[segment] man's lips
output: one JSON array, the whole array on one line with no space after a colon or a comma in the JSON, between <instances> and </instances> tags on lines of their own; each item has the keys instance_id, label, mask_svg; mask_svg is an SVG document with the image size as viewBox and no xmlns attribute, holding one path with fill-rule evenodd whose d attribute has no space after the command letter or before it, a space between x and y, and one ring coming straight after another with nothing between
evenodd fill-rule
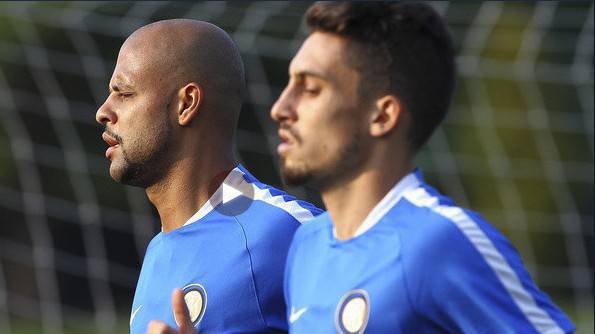
<instances>
[{"instance_id":1,"label":"man's lips","mask_svg":"<svg viewBox=\"0 0 595 334\"><path fill-rule=\"evenodd\" d=\"M107 133L108 132L103 132L102 137L102 138L109 146L105 152L105 156L109 159L111 156L114 150L121 146L120 145L118 141Z\"/></svg>"},{"instance_id":2,"label":"man's lips","mask_svg":"<svg viewBox=\"0 0 595 334\"><path fill-rule=\"evenodd\" d=\"M289 131L285 129L279 129L278 131L278 135L281 141L277 148L277 154L282 155L288 151L294 143L295 141L294 139L293 141Z\"/></svg>"}]
</instances>

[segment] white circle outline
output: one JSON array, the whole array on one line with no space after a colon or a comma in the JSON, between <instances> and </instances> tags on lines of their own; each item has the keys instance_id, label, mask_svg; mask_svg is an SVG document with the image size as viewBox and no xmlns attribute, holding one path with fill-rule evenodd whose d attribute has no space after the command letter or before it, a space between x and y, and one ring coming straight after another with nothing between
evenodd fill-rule
<instances>
[{"instance_id":1,"label":"white circle outline","mask_svg":"<svg viewBox=\"0 0 595 334\"><path fill-rule=\"evenodd\" d=\"M184 297L186 296L187 292L195 290L199 291L200 294L201 290L204 294L204 296L203 307L202 307L198 317L195 321L192 322L194 327L199 324L206 312L207 304L208 301L207 292L203 285L196 283L193 284L191 284L187 285L181 289ZM177 320L175 316L175 311L174 313L174 319L177 324ZM198 287L195 289L189 289L192 287ZM188 289L190 291L184 291Z\"/></svg>"},{"instance_id":2,"label":"white circle outline","mask_svg":"<svg viewBox=\"0 0 595 334\"><path fill-rule=\"evenodd\" d=\"M340 300L337 306L335 313L335 325L338 333L345 334L359 334L363 333L367 326L368 321L371 307L369 295L367 291L362 289L355 289L357 290L352 290L346 293ZM341 328L340 318L340 314L346 300L351 296L357 294L361 294L365 301L367 306L366 311L365 319L362 326L358 331L354 333L344 332Z\"/></svg>"}]
</instances>

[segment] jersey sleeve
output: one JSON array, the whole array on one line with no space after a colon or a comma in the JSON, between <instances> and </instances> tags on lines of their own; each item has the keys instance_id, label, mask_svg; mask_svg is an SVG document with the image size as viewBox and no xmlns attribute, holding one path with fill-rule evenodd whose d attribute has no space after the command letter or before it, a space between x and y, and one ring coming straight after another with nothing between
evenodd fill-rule
<instances>
[{"instance_id":1,"label":"jersey sleeve","mask_svg":"<svg viewBox=\"0 0 595 334\"><path fill-rule=\"evenodd\" d=\"M511 244L500 234L479 218L460 209L447 219L441 217L428 222L428 232L425 238L416 245L412 242L419 256L409 258L405 264L405 277L410 300L416 312L422 317L427 318L452 333L572 333L574 329L573 325L545 294L538 289L523 265L519 255Z\"/></svg>"}]
</instances>

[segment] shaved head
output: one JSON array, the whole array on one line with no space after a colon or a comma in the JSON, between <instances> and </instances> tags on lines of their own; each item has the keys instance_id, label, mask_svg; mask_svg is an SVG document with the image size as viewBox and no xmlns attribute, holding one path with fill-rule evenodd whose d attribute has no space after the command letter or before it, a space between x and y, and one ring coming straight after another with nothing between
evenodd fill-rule
<instances>
[{"instance_id":1,"label":"shaved head","mask_svg":"<svg viewBox=\"0 0 595 334\"><path fill-rule=\"evenodd\" d=\"M207 110L215 109L218 115L213 118L225 122L226 126L235 129L245 90L244 68L238 48L228 34L218 27L207 22L188 19L173 19L155 22L140 28L133 33L125 42L120 51L120 56L130 52L134 54L163 79L167 81L166 85L173 85L176 89L190 82L197 82L204 91L205 98L202 106Z\"/></svg>"}]
</instances>

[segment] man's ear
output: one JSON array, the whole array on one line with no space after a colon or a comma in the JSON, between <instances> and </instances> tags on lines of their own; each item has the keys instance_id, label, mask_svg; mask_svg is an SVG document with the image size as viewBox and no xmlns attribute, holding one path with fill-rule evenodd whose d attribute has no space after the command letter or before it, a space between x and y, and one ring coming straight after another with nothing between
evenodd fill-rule
<instances>
[{"instance_id":1,"label":"man's ear","mask_svg":"<svg viewBox=\"0 0 595 334\"><path fill-rule=\"evenodd\" d=\"M403 111L399 100L394 95L386 95L376 100L375 109L371 116L370 129L370 134L374 137L381 137L390 133L397 125L401 118L401 114Z\"/></svg>"},{"instance_id":2,"label":"man's ear","mask_svg":"<svg viewBox=\"0 0 595 334\"><path fill-rule=\"evenodd\" d=\"M186 85L179 90L178 95L178 122L181 126L185 126L189 125L194 118L198 115L203 97L203 90L197 83L191 82Z\"/></svg>"}]
</instances>

